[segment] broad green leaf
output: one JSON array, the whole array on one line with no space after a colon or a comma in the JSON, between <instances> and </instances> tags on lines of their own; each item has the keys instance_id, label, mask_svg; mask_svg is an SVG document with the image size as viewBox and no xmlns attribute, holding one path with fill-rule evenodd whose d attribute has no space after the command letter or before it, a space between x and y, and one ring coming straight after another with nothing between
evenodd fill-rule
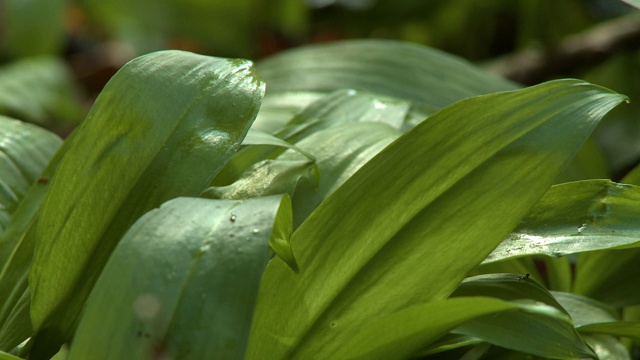
<instances>
[{"instance_id":1,"label":"broad green leaf","mask_svg":"<svg viewBox=\"0 0 640 360\"><path fill-rule=\"evenodd\" d=\"M282 207L291 209L287 197L274 196L241 201L180 198L168 202L146 214L127 232L112 255L90 296L72 344L68 359L132 359L168 358L173 359L203 359L211 357L222 359L243 359L250 329L260 279L270 255L268 244L273 237L290 236L291 224L290 211L281 212Z\"/></svg>"},{"instance_id":2,"label":"broad green leaf","mask_svg":"<svg viewBox=\"0 0 640 360\"><path fill-rule=\"evenodd\" d=\"M339 89L357 89L427 105L436 110L462 99L478 95L507 90L513 90L519 86L483 71L460 58L426 47L402 42L381 40L351 40L327 44L310 46L287 51L257 63L258 71L269 85L267 96L284 92L310 91L327 93Z\"/></svg>"},{"instance_id":3,"label":"broad green leaf","mask_svg":"<svg viewBox=\"0 0 640 360\"><path fill-rule=\"evenodd\" d=\"M576 327L580 328L586 325L597 323L605 323L618 321L619 317L615 313L614 309L605 304L596 301L592 299L575 294L563 292L552 292L553 295L562 306L562 307L568 311Z\"/></svg>"},{"instance_id":4,"label":"broad green leaf","mask_svg":"<svg viewBox=\"0 0 640 360\"><path fill-rule=\"evenodd\" d=\"M640 224L640 187L612 182L608 180L589 180L556 185L551 188L520 224L486 259L485 263L526 255L544 255L557 257L575 253L620 247L639 246L637 234Z\"/></svg>"},{"instance_id":5,"label":"broad green leaf","mask_svg":"<svg viewBox=\"0 0 640 360\"><path fill-rule=\"evenodd\" d=\"M25 195L32 184L37 181L39 175L62 142L58 136L42 128L0 115L0 236L8 226L12 215L16 210L20 201ZM0 250L0 263L4 263L6 259ZM4 241L0 240L0 244Z\"/></svg>"},{"instance_id":6,"label":"broad green leaf","mask_svg":"<svg viewBox=\"0 0 640 360\"><path fill-rule=\"evenodd\" d=\"M451 350L478 344L485 342L474 337L458 334L450 333L446 335L433 342L427 347L414 354L414 357L418 358Z\"/></svg>"},{"instance_id":7,"label":"broad green leaf","mask_svg":"<svg viewBox=\"0 0 640 360\"><path fill-rule=\"evenodd\" d=\"M568 324L566 316L555 309L543 304L524 304L480 297L463 297L461 298L449 299L414 305L389 314L374 317L361 324L342 323L338 321L329 324L338 335L339 341L311 345L316 352L313 358L346 359L406 359L421 349L425 344L429 344L462 324L485 317L499 316L501 314L517 314L528 317L534 321L550 325L550 331L560 327L559 323ZM566 342L558 344L553 338L555 349L546 349L545 355L556 355L580 349ZM514 332L510 334L504 334L504 341L517 342L519 334ZM578 353L585 356L593 357L587 349ZM539 335L541 342L536 344L545 343L545 333ZM532 336L531 345L539 338Z\"/></svg>"},{"instance_id":8,"label":"broad green leaf","mask_svg":"<svg viewBox=\"0 0 640 360\"><path fill-rule=\"evenodd\" d=\"M303 109L324 96L324 93L316 92L296 92L290 93L275 94L264 98L260 110L252 127L271 133L275 133L280 130L296 115Z\"/></svg>"},{"instance_id":9,"label":"broad green leaf","mask_svg":"<svg viewBox=\"0 0 640 360\"><path fill-rule=\"evenodd\" d=\"M59 54L64 44L64 14L67 4L67 0L4 0L2 5L3 15L3 34L4 50L11 55L16 57Z\"/></svg>"},{"instance_id":10,"label":"broad green leaf","mask_svg":"<svg viewBox=\"0 0 640 360\"><path fill-rule=\"evenodd\" d=\"M62 158L65 154L73 140L74 134L72 133L58 150L40 175L39 180L34 183L19 204L6 231L0 235L0 258L3 264L0 273L0 293L6 295L0 306L0 349L8 350L12 349L33 334L30 316L30 293L28 289L28 275L34 251L36 221L38 213L47 193L52 179Z\"/></svg>"},{"instance_id":11,"label":"broad green leaf","mask_svg":"<svg viewBox=\"0 0 640 360\"><path fill-rule=\"evenodd\" d=\"M169 199L181 196L197 196L205 189L215 175L239 146L257 112L265 85L257 79L249 61L214 58L178 51L162 51L137 58L125 65L111 80L100 94L87 118L80 127L71 146L61 162L38 219L35 255L29 281L32 293L31 315L34 327L40 334L35 341L34 349L40 356L56 350L60 342L68 339L84 301L117 242L138 217Z\"/></svg>"},{"instance_id":12,"label":"broad green leaf","mask_svg":"<svg viewBox=\"0 0 640 360\"><path fill-rule=\"evenodd\" d=\"M322 344L341 343L331 324L346 324L353 329L374 316L382 316L415 304L444 299L457 287L458 283L500 243L543 195L604 114L626 98L608 90L575 80L561 80L522 90L477 97L461 101L441 110L394 142L368 162L317 208L294 233L291 244L301 269L300 274L295 274L281 261L274 259L265 270L248 355L249 359L271 359L323 357Z\"/></svg>"},{"instance_id":13,"label":"broad green leaf","mask_svg":"<svg viewBox=\"0 0 640 360\"><path fill-rule=\"evenodd\" d=\"M495 345L506 348L545 357L560 359L569 359L588 358L597 359L597 357L581 338L575 329L569 316L554 307L547 306L543 308L536 308L537 311L503 312L485 316L471 320L456 328L453 332L477 337ZM522 299L523 304L538 305L533 301L529 302Z\"/></svg>"},{"instance_id":14,"label":"broad green leaf","mask_svg":"<svg viewBox=\"0 0 640 360\"><path fill-rule=\"evenodd\" d=\"M79 100L79 92L70 71L62 61L55 58L44 57L20 60L0 68L0 113L31 122L43 123L52 118L63 121L74 122L81 120L84 115L84 110Z\"/></svg>"},{"instance_id":15,"label":"broad green leaf","mask_svg":"<svg viewBox=\"0 0 640 360\"><path fill-rule=\"evenodd\" d=\"M567 311L556 300L553 295L533 279L526 275L504 274L489 274L475 276L465 279L451 295L451 297L465 297L480 296L496 298L508 301L523 299L533 300L551 306L568 315Z\"/></svg>"}]
</instances>

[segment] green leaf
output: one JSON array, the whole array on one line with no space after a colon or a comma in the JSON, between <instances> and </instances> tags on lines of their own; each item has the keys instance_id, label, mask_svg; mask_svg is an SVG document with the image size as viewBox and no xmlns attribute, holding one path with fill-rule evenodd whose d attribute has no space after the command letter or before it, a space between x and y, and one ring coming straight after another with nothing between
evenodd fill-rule
<instances>
[{"instance_id":1,"label":"green leaf","mask_svg":"<svg viewBox=\"0 0 640 360\"><path fill-rule=\"evenodd\" d=\"M0 115L0 236L8 226L12 215L16 210L20 201L26 194L30 186L37 180L39 175L62 142L58 136L42 128ZM0 263L4 263L7 259L0 254Z\"/></svg>"},{"instance_id":2,"label":"green leaf","mask_svg":"<svg viewBox=\"0 0 640 360\"><path fill-rule=\"evenodd\" d=\"M601 323L614 322L619 320L619 317L615 313L614 309L605 304L601 303L589 298L575 294L563 292L552 292L553 295L562 306L562 307L568 311L576 327L580 328L586 325L597 323Z\"/></svg>"},{"instance_id":3,"label":"green leaf","mask_svg":"<svg viewBox=\"0 0 640 360\"><path fill-rule=\"evenodd\" d=\"M80 127L53 180L38 221L36 248L29 281L32 292L31 313L34 327L42 334L36 338L34 350L42 349L41 355L54 351L61 341L68 339L84 301L117 242L138 217L167 200L180 196L198 196L240 144L257 112L265 85L256 78L250 62L209 57L178 51L163 51L140 57L128 63L113 77L99 96L87 118Z\"/></svg>"},{"instance_id":4,"label":"green leaf","mask_svg":"<svg viewBox=\"0 0 640 360\"><path fill-rule=\"evenodd\" d=\"M509 301L524 299L533 300L551 306L568 315L567 311L556 300L545 288L527 275L503 274L487 274L475 276L465 279L451 295L451 297L465 297L478 296L491 297Z\"/></svg>"},{"instance_id":5,"label":"green leaf","mask_svg":"<svg viewBox=\"0 0 640 360\"><path fill-rule=\"evenodd\" d=\"M0 351L0 360L23 360L23 359L12 355L2 351Z\"/></svg>"},{"instance_id":6,"label":"green leaf","mask_svg":"<svg viewBox=\"0 0 640 360\"><path fill-rule=\"evenodd\" d=\"M289 237L291 229L290 210L282 212L281 207L290 208L288 197L274 196L240 201L181 198L172 200L144 215L126 234L112 255L89 298L70 351L68 359L147 359L151 357L204 359L214 354L217 359L243 359L247 342L261 275L269 259L269 241L275 237Z\"/></svg>"},{"instance_id":7,"label":"green leaf","mask_svg":"<svg viewBox=\"0 0 640 360\"><path fill-rule=\"evenodd\" d=\"M64 143L49 162L50 157L60 145L61 141L56 135L32 125L0 117L0 131L5 137L0 139L3 157L12 166L3 169L3 180L13 173L22 185L31 184L26 193L15 191L20 202L13 212L4 232L0 235L0 292L3 296L0 302L0 349L9 351L28 338L33 332L29 312L28 272L33 255L34 241L34 230L29 235L27 230L32 229L39 209L44 199L52 178L60 159L68 147L68 142ZM16 171L9 171L10 167Z\"/></svg>"},{"instance_id":8,"label":"green leaf","mask_svg":"<svg viewBox=\"0 0 640 360\"><path fill-rule=\"evenodd\" d=\"M31 122L44 123L51 118L69 122L77 122L81 120L85 112L79 100L79 91L67 66L60 59L45 57L20 60L0 68L0 113Z\"/></svg>"},{"instance_id":9,"label":"green leaf","mask_svg":"<svg viewBox=\"0 0 640 360\"><path fill-rule=\"evenodd\" d=\"M593 335L583 335L583 337L587 343L595 352L598 356L598 360L632 360L629 350L617 339L613 337L604 335L595 334Z\"/></svg>"},{"instance_id":10,"label":"green leaf","mask_svg":"<svg viewBox=\"0 0 640 360\"><path fill-rule=\"evenodd\" d=\"M542 196L604 114L626 97L580 81L564 80L547 83L519 91L482 96L461 101L438 112L394 142L367 163L317 208L294 233L291 244L301 269L300 274L295 274L281 261L274 259L265 271L248 356L253 359L313 358L324 359L322 345L341 343L331 324L346 324L353 329L374 316L388 314L414 304L444 299L456 288L459 282L499 244Z\"/></svg>"},{"instance_id":11,"label":"green leaf","mask_svg":"<svg viewBox=\"0 0 640 360\"><path fill-rule=\"evenodd\" d=\"M518 88L515 84L480 70L464 60L434 49L402 42L381 40L350 40L328 44L309 46L284 52L262 61L257 64L258 71L269 85L267 97L277 93L305 91L326 93L340 89L356 89L419 103L430 107L435 110L462 99L478 95Z\"/></svg>"},{"instance_id":12,"label":"green leaf","mask_svg":"<svg viewBox=\"0 0 640 360\"><path fill-rule=\"evenodd\" d=\"M315 161L316 160L313 155L306 151L279 138L264 131L260 130L256 128L251 128L244 139L242 143L244 145L270 145L283 147L295 150L305 156L311 161Z\"/></svg>"},{"instance_id":13,"label":"green leaf","mask_svg":"<svg viewBox=\"0 0 640 360\"><path fill-rule=\"evenodd\" d=\"M310 148L309 144L298 146L298 143L307 137L332 127L363 122L394 124L400 127L405 122L409 111L403 102L395 103L390 99L369 93L343 89L331 93L314 102L290 120L287 125L275 133L277 137L308 151L314 152L321 151L332 143L328 141L322 144L314 144ZM276 157L283 151L263 146L254 146L243 149L234 156L215 181L216 185L226 185L235 180L252 165L262 160ZM330 154L335 155L342 151L338 151ZM389 103L396 105L383 105ZM397 132L396 138L401 133Z\"/></svg>"},{"instance_id":14,"label":"green leaf","mask_svg":"<svg viewBox=\"0 0 640 360\"><path fill-rule=\"evenodd\" d=\"M640 8L640 0L621 0L624 2L628 4L637 8Z\"/></svg>"},{"instance_id":15,"label":"green leaf","mask_svg":"<svg viewBox=\"0 0 640 360\"><path fill-rule=\"evenodd\" d=\"M560 359L569 359L586 358L599 359L596 355L585 343L574 328L573 324L569 316L553 307L536 307L537 303L521 300L525 304L529 304L534 306L531 311L509 312L502 312L474 319L467 322L457 328L452 332L477 337L495 345L510 349L545 357Z\"/></svg>"},{"instance_id":16,"label":"green leaf","mask_svg":"<svg viewBox=\"0 0 640 360\"><path fill-rule=\"evenodd\" d=\"M605 249L627 247L635 247L640 245L637 235L640 224L640 187L615 183L608 180L589 180L556 185L552 187L512 233L484 260L487 263L525 255L545 255L557 257L569 254Z\"/></svg>"},{"instance_id":17,"label":"green leaf","mask_svg":"<svg viewBox=\"0 0 640 360\"><path fill-rule=\"evenodd\" d=\"M29 1L17 0L4 0L3 5L3 37L5 50L12 56L20 57L55 54L59 54L64 44L64 14L67 4L67 0L33 0Z\"/></svg>"}]
</instances>

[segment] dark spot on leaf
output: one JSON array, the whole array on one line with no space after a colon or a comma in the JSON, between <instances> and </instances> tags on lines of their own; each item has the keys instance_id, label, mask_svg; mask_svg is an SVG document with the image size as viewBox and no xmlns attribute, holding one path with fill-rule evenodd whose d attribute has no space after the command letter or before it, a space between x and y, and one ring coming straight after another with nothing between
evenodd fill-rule
<instances>
[{"instance_id":1,"label":"dark spot on leaf","mask_svg":"<svg viewBox=\"0 0 640 360\"><path fill-rule=\"evenodd\" d=\"M49 179L45 177L42 177L38 178L38 183L43 184L44 184L48 183Z\"/></svg>"}]
</instances>

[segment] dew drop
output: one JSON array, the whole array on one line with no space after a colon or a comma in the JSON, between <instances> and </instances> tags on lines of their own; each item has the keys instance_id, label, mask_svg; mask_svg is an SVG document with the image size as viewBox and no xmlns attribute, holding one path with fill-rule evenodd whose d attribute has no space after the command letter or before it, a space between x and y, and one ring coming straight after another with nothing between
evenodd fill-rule
<instances>
[{"instance_id":1,"label":"dew drop","mask_svg":"<svg viewBox=\"0 0 640 360\"><path fill-rule=\"evenodd\" d=\"M259 233L259 229L253 229L252 232L254 234L258 234Z\"/></svg>"},{"instance_id":2,"label":"dew drop","mask_svg":"<svg viewBox=\"0 0 640 360\"><path fill-rule=\"evenodd\" d=\"M335 321L331 321L330 323L330 327L333 328L337 325L337 322Z\"/></svg>"},{"instance_id":3,"label":"dew drop","mask_svg":"<svg viewBox=\"0 0 640 360\"><path fill-rule=\"evenodd\" d=\"M230 221L233 222L235 222L237 218L235 214L232 214L230 217Z\"/></svg>"}]
</instances>

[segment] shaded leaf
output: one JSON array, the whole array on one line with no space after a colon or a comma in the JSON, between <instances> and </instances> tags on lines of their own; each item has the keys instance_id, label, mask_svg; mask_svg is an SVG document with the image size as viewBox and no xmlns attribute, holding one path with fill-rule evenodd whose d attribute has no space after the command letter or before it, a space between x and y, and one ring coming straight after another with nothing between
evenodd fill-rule
<instances>
[{"instance_id":1,"label":"shaded leaf","mask_svg":"<svg viewBox=\"0 0 640 360\"><path fill-rule=\"evenodd\" d=\"M374 316L384 316L412 305L446 298L471 269L481 262L516 225L548 188L602 116L625 97L574 79L547 83L519 91L482 96L461 101L438 112L387 147L352 176L314 211L293 234L292 246L301 270L297 275L275 258L265 271L248 355L248 359L321 358L326 346L340 347L340 340L331 323L344 324L354 329Z\"/></svg>"},{"instance_id":2,"label":"shaded leaf","mask_svg":"<svg viewBox=\"0 0 640 360\"><path fill-rule=\"evenodd\" d=\"M290 211L280 212L282 206L290 208L287 197L275 196L240 201L181 198L172 200L144 215L127 233L114 251L90 296L67 359L93 359L206 358L213 354L220 359L243 359L261 275L269 258L268 242L275 237L289 237L291 229Z\"/></svg>"},{"instance_id":3,"label":"shaded leaf","mask_svg":"<svg viewBox=\"0 0 640 360\"><path fill-rule=\"evenodd\" d=\"M539 255L558 256L596 250L640 245L637 235L640 215L640 187L615 183L608 180L589 180L584 181L554 185L520 224L486 259L485 263L521 256L538 254Z\"/></svg>"},{"instance_id":4,"label":"shaded leaf","mask_svg":"<svg viewBox=\"0 0 640 360\"><path fill-rule=\"evenodd\" d=\"M525 299L532 300L551 306L568 315L569 314L554 297L551 293L538 283L527 275L503 274L488 274L484 275L475 276L465 279L451 295L451 297L465 297L480 296L496 298L509 301Z\"/></svg>"},{"instance_id":5,"label":"shaded leaf","mask_svg":"<svg viewBox=\"0 0 640 360\"><path fill-rule=\"evenodd\" d=\"M178 51L163 51L140 57L128 63L114 76L101 93L87 118L80 127L52 182L38 221L35 255L29 281L32 293L31 313L34 327L39 331L34 347L34 356L41 357L56 351L60 343L68 338L87 295L119 239L138 217L169 199L185 195L198 196L240 144L257 112L264 88L263 83L256 79L250 61L219 59Z\"/></svg>"},{"instance_id":6,"label":"shaded leaf","mask_svg":"<svg viewBox=\"0 0 640 360\"><path fill-rule=\"evenodd\" d=\"M257 63L258 72L269 85L267 97L277 93L302 91L329 92L340 89L356 89L407 100L429 106L435 110L462 99L478 95L518 88L515 84L480 70L462 59L427 47L395 41L377 40L351 40L311 46L287 51Z\"/></svg>"},{"instance_id":7,"label":"shaded leaf","mask_svg":"<svg viewBox=\"0 0 640 360\"><path fill-rule=\"evenodd\" d=\"M477 337L495 345L510 349L545 357L560 359L590 358L597 359L597 357L581 338L575 329L569 316L553 307L547 306L539 308L532 308L536 311L503 312L490 315L471 320L456 328L453 332ZM536 304L535 302L522 300L526 304Z\"/></svg>"},{"instance_id":8,"label":"shaded leaf","mask_svg":"<svg viewBox=\"0 0 640 360\"><path fill-rule=\"evenodd\" d=\"M626 347L618 340L613 337L604 335L583 335L585 340L598 356L598 360L630 360L632 359Z\"/></svg>"},{"instance_id":9,"label":"shaded leaf","mask_svg":"<svg viewBox=\"0 0 640 360\"><path fill-rule=\"evenodd\" d=\"M64 44L64 14L67 4L67 0L33 0L29 1L17 0L5 0L2 5L3 15L3 36L5 51L16 57L21 57L41 55L51 55L60 53Z\"/></svg>"},{"instance_id":10,"label":"shaded leaf","mask_svg":"<svg viewBox=\"0 0 640 360\"><path fill-rule=\"evenodd\" d=\"M84 110L79 101L78 90L73 80L73 75L61 60L54 58L43 57L20 60L0 68L0 113L31 122L43 123L53 117L59 120L73 122L80 121L84 115Z\"/></svg>"},{"instance_id":11,"label":"shaded leaf","mask_svg":"<svg viewBox=\"0 0 640 360\"><path fill-rule=\"evenodd\" d=\"M39 127L6 117L0 115L0 235L6 229L13 214L16 210L20 201L25 195L32 184L38 180L40 174L50 159L63 141L56 135ZM0 252L0 263L5 263L6 259ZM0 244L4 241L0 240Z\"/></svg>"}]
</instances>

